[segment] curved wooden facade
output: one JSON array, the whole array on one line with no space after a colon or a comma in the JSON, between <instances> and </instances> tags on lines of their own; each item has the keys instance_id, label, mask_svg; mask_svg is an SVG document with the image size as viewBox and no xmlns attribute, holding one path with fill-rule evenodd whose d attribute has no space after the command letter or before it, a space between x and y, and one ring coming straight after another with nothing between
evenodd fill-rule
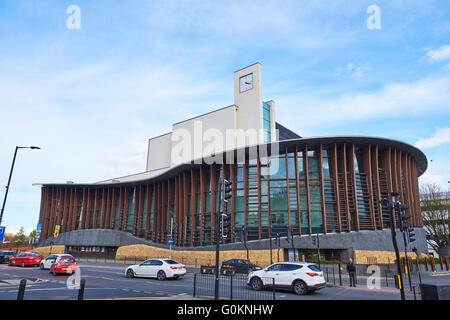
<instances>
[{"instance_id":1,"label":"curved wooden facade","mask_svg":"<svg viewBox=\"0 0 450 320\"><path fill-rule=\"evenodd\" d=\"M227 242L239 241L240 229L246 227L248 240L268 238L269 232L285 235L289 227L296 234L308 234L382 229L389 227L389 213L377 200L393 192L399 192L402 202L410 204L411 224L421 228L422 222L419 201L418 177L426 170L426 158L418 149L403 143L391 140L374 138L341 137L337 138L298 139L279 142L280 152L268 160L258 158L227 164L185 164L152 179L125 183L80 185L70 184L46 184L42 186L40 217L42 224L41 240L51 237L57 224L61 226L61 233L79 229L113 229L127 231L138 237L149 239L155 242L167 243L170 230L170 212L174 213L174 241L177 246L198 246L214 244L213 234L218 195L218 183L220 174L233 182L233 197L225 208L232 218L232 236Z\"/></svg>"}]
</instances>

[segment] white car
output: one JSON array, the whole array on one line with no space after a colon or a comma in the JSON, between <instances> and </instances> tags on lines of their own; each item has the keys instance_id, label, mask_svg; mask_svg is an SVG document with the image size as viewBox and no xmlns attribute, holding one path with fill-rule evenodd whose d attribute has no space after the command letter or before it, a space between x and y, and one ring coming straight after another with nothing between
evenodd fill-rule
<instances>
[{"instance_id":1,"label":"white car","mask_svg":"<svg viewBox=\"0 0 450 320\"><path fill-rule=\"evenodd\" d=\"M293 290L297 294L302 295L306 293L324 288L326 284L323 273L315 264L298 262L284 262L273 264L266 268L249 273L247 283L253 290L261 290L265 287L272 287L274 283L276 288L288 288Z\"/></svg>"},{"instance_id":2,"label":"white car","mask_svg":"<svg viewBox=\"0 0 450 320\"><path fill-rule=\"evenodd\" d=\"M40 265L40 269L42 270L46 269L50 270L52 264L58 262L60 258L64 256L67 257L73 257L72 255L68 254L51 254L53 255L49 255L48 257L41 261Z\"/></svg>"},{"instance_id":3,"label":"white car","mask_svg":"<svg viewBox=\"0 0 450 320\"><path fill-rule=\"evenodd\" d=\"M128 278L139 277L155 277L159 280L164 280L168 278L172 278L175 279L186 274L186 266L175 261L168 259L149 259L137 265L133 265L126 268L125 274Z\"/></svg>"}]
</instances>

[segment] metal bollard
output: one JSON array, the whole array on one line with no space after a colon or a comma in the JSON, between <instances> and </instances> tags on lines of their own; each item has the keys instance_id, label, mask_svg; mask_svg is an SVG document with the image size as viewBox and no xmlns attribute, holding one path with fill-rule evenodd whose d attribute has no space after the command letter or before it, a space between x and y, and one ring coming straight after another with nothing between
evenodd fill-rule
<instances>
[{"instance_id":1,"label":"metal bollard","mask_svg":"<svg viewBox=\"0 0 450 320\"><path fill-rule=\"evenodd\" d=\"M80 286L78 294L78 300L84 300L84 295L85 283L85 279L81 279L80 282Z\"/></svg>"},{"instance_id":2,"label":"metal bollard","mask_svg":"<svg viewBox=\"0 0 450 320\"><path fill-rule=\"evenodd\" d=\"M17 300L23 300L25 291L26 284L27 280L26 279L22 279L20 282L17 298Z\"/></svg>"},{"instance_id":3,"label":"metal bollard","mask_svg":"<svg viewBox=\"0 0 450 320\"><path fill-rule=\"evenodd\" d=\"M413 286L413 288L414 300L417 300L416 295L415 286Z\"/></svg>"},{"instance_id":4,"label":"metal bollard","mask_svg":"<svg viewBox=\"0 0 450 320\"><path fill-rule=\"evenodd\" d=\"M338 264L339 272L339 281L341 287L342 285L342 275L341 268L341 264Z\"/></svg>"},{"instance_id":5,"label":"metal bollard","mask_svg":"<svg viewBox=\"0 0 450 320\"><path fill-rule=\"evenodd\" d=\"M333 267L333 281L334 285L336 285L335 276L335 271Z\"/></svg>"},{"instance_id":6,"label":"metal bollard","mask_svg":"<svg viewBox=\"0 0 450 320\"><path fill-rule=\"evenodd\" d=\"M196 286L197 280L196 282L197 278L197 274L195 272L194 274L194 278L193 293L193 297L197 296L196 295Z\"/></svg>"},{"instance_id":7,"label":"metal bollard","mask_svg":"<svg viewBox=\"0 0 450 320\"><path fill-rule=\"evenodd\" d=\"M273 296L273 300L276 300L275 289L275 278L272 278L272 284Z\"/></svg>"},{"instance_id":8,"label":"metal bollard","mask_svg":"<svg viewBox=\"0 0 450 320\"><path fill-rule=\"evenodd\" d=\"M389 287L388 280L388 272L387 269L385 273L386 287Z\"/></svg>"},{"instance_id":9,"label":"metal bollard","mask_svg":"<svg viewBox=\"0 0 450 320\"><path fill-rule=\"evenodd\" d=\"M231 275L230 278L230 300L233 300L233 275Z\"/></svg>"}]
</instances>

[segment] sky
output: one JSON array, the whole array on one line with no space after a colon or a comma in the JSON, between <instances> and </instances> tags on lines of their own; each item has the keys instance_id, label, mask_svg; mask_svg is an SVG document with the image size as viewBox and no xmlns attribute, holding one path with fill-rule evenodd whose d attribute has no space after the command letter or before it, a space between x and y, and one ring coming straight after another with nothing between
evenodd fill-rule
<instances>
[{"instance_id":1,"label":"sky","mask_svg":"<svg viewBox=\"0 0 450 320\"><path fill-rule=\"evenodd\" d=\"M41 150L21 149L18 153L3 220L8 232L17 232L22 225L28 233L35 228L39 218L40 188L32 183L89 183L145 171L148 138L169 132L172 124L233 103L233 71L257 62L261 62L263 73L263 99L276 101L276 121L306 137L340 135L378 136L403 141L421 149L429 161L427 170L419 179L419 183L436 183L445 191L449 190L450 170L450 6L449 0L330 1L310 0L238 1L176 0L171 1L53 0L1 0L0 8L0 184L7 182L15 146L40 146Z\"/></svg>"}]
</instances>

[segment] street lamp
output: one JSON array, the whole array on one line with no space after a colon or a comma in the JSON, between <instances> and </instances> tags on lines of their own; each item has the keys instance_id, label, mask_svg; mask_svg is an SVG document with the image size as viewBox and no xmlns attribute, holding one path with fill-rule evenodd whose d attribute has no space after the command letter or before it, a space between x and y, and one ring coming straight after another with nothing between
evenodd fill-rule
<instances>
[{"instance_id":1,"label":"street lamp","mask_svg":"<svg viewBox=\"0 0 450 320\"><path fill-rule=\"evenodd\" d=\"M2 221L5 206L8 193L11 179L13 171L17 153L18 149L31 149L36 150L34 149L39 149L41 148L36 146L24 147L16 146L14 155L10 172L5 194L4 198L3 203L0 214L0 226Z\"/></svg>"}]
</instances>

